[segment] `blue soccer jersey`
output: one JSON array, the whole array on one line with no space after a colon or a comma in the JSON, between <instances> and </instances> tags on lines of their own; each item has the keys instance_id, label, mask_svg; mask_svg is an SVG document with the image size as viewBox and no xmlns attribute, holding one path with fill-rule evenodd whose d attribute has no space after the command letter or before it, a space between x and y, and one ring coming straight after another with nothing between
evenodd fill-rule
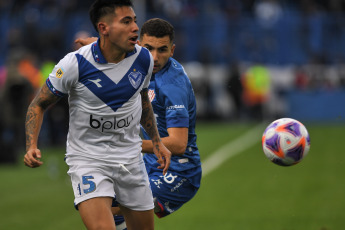
<instances>
[{"instance_id":1,"label":"blue soccer jersey","mask_svg":"<svg viewBox=\"0 0 345 230\"><path fill-rule=\"evenodd\" d=\"M168 62L162 70L152 76L149 87L149 95L157 121L158 130L161 137L167 137L168 133L167 129L175 127L188 127L188 143L185 153L181 156L173 155L171 158L171 164L169 168L169 171L188 179L192 185L199 188L201 177L201 163L198 148L196 143L197 137L195 132L196 112L196 101L191 83L181 64L171 57ZM145 154L144 159L149 172L157 170L156 167L158 166L157 157L153 154ZM148 140L150 139L146 132L142 128L144 139Z\"/></svg>"}]
</instances>

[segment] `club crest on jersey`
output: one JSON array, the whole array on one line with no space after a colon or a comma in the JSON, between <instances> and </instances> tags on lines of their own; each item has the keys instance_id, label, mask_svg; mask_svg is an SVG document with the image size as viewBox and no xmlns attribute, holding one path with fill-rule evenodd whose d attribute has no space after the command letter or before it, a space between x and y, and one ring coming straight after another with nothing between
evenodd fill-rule
<instances>
[{"instance_id":1,"label":"club crest on jersey","mask_svg":"<svg viewBox=\"0 0 345 230\"><path fill-rule=\"evenodd\" d=\"M62 68L59 68L56 72L56 76L57 78L61 78L63 76L64 72Z\"/></svg>"},{"instance_id":2,"label":"club crest on jersey","mask_svg":"<svg viewBox=\"0 0 345 230\"><path fill-rule=\"evenodd\" d=\"M151 103L153 101L155 97L155 93L154 90L149 89L148 94L150 101Z\"/></svg>"},{"instance_id":3,"label":"club crest on jersey","mask_svg":"<svg viewBox=\"0 0 345 230\"><path fill-rule=\"evenodd\" d=\"M136 72L135 68L134 71L129 74L128 77L131 84L136 90L140 85L142 78L142 74L140 72Z\"/></svg>"}]
</instances>

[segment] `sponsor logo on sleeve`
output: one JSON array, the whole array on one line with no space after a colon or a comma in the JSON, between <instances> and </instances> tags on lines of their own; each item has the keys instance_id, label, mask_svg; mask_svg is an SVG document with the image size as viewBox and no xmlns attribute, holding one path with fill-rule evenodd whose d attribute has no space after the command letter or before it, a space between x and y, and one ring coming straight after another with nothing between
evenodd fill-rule
<instances>
[{"instance_id":1,"label":"sponsor logo on sleeve","mask_svg":"<svg viewBox=\"0 0 345 230\"><path fill-rule=\"evenodd\" d=\"M63 76L64 72L65 71L61 68L59 68L56 72L56 76L57 78L61 78Z\"/></svg>"},{"instance_id":2,"label":"sponsor logo on sleeve","mask_svg":"<svg viewBox=\"0 0 345 230\"><path fill-rule=\"evenodd\" d=\"M172 105L174 106L170 106L166 107L166 110L172 110L185 109L185 106L183 105Z\"/></svg>"}]
</instances>

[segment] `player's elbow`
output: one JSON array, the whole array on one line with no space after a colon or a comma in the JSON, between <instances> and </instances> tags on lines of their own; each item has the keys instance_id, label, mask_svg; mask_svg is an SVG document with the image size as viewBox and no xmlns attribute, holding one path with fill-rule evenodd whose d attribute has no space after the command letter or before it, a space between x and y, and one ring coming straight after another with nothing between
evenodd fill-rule
<instances>
[{"instance_id":1,"label":"player's elbow","mask_svg":"<svg viewBox=\"0 0 345 230\"><path fill-rule=\"evenodd\" d=\"M178 155L181 156L185 153L187 145L187 143L179 143L179 144L175 146L173 153L174 155Z\"/></svg>"}]
</instances>

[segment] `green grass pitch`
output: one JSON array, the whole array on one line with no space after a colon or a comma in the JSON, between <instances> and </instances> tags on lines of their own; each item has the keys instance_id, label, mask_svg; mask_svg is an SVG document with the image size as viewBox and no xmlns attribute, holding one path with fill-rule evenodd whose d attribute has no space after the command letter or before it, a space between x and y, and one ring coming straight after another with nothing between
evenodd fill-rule
<instances>
[{"instance_id":1,"label":"green grass pitch","mask_svg":"<svg viewBox=\"0 0 345 230\"><path fill-rule=\"evenodd\" d=\"M178 211L163 219L155 218L155 225L157 230L207 230L211 229L260 230L340 230L345 228L345 185L344 181L345 171L345 155L344 142L345 125L305 124L311 137L311 149L307 157L299 164L289 167L283 167L272 164L264 155L261 146L261 134L257 135L258 143L226 161L216 169L203 177L201 188L195 197ZM42 149L44 165L40 168L32 169L25 167L21 162L16 166L0 165L0 229L19 230L41 229L46 230L68 230L85 229L77 212L73 206L73 195L67 171L67 167L64 162L64 148L57 149ZM202 161L220 147L249 130L255 124L215 124L199 123L197 126L198 140Z\"/></svg>"}]
</instances>

